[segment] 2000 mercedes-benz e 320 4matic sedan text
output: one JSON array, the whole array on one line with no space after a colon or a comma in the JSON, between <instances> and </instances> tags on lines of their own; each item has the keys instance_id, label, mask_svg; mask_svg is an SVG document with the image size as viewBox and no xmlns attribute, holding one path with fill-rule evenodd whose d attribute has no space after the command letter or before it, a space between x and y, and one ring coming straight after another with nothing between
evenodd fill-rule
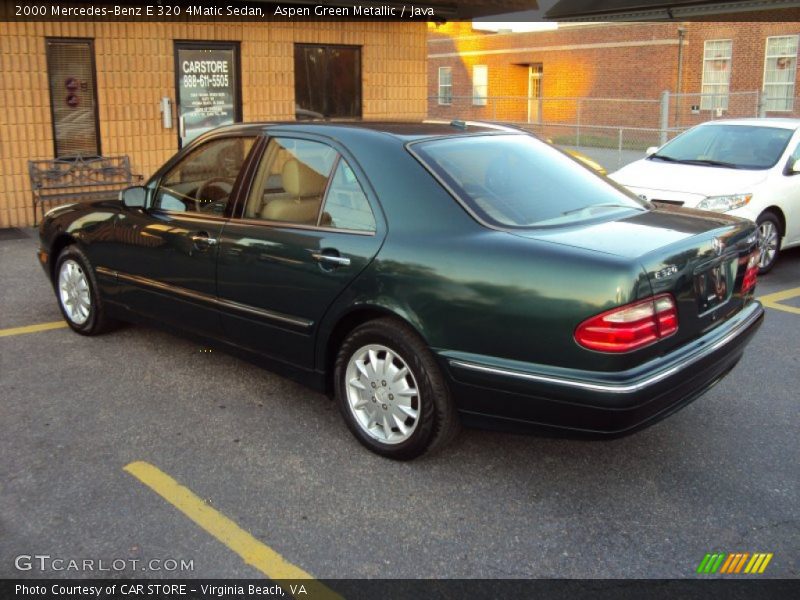
<instances>
[{"instance_id":1,"label":"2000 mercedes-benz e 320 4matic sedan text","mask_svg":"<svg viewBox=\"0 0 800 600\"><path fill-rule=\"evenodd\" d=\"M680 208L651 206L547 144L515 129L458 122L449 124L348 123L246 124L217 129L202 136L165 164L143 187L127 188L119 199L52 209L41 224L41 262L52 281L62 313L72 329L87 336L105 330L115 319L158 321L244 354L279 372L333 394L352 433L373 452L407 460L448 441L462 423L559 430L599 436L625 434L657 421L697 397L733 368L762 320L763 308L754 298L758 253L755 224L730 216Z\"/></svg>"}]
</instances>

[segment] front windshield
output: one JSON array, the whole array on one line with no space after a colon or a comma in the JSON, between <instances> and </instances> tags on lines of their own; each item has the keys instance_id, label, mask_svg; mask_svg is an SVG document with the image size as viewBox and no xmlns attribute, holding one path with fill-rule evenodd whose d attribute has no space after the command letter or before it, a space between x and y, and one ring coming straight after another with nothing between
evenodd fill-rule
<instances>
[{"instance_id":1,"label":"front windshield","mask_svg":"<svg viewBox=\"0 0 800 600\"><path fill-rule=\"evenodd\" d=\"M752 169L768 169L775 165L780 158L794 132L789 129L761 126L733 125L719 125L715 124L694 128L680 135L649 157L650 159L727 168Z\"/></svg>"},{"instance_id":2,"label":"front windshield","mask_svg":"<svg viewBox=\"0 0 800 600\"><path fill-rule=\"evenodd\" d=\"M621 211L645 210L645 203L606 178L601 177L549 145L528 135L502 134L453 137L420 142L412 145L412 150L455 194L481 220L497 226L520 228L567 224L591 218L608 216Z\"/></svg>"}]
</instances>

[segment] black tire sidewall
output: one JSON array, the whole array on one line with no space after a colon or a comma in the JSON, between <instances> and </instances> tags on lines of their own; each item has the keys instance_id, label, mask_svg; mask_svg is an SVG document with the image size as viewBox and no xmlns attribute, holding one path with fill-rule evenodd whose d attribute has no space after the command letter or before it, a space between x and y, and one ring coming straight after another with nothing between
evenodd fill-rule
<instances>
[{"instance_id":1,"label":"black tire sidewall","mask_svg":"<svg viewBox=\"0 0 800 600\"><path fill-rule=\"evenodd\" d=\"M360 442L375 453L398 460L410 460L424 453L433 446L442 427L443 414L446 418L451 412L449 395L435 360L425 345L409 327L405 327L391 319L382 319L369 322L355 329L344 341L338 352L334 372L334 382L337 402L347 426ZM369 344L379 344L387 347L400 356L412 373L419 390L420 414L416 428L408 440L397 444L386 444L374 439L366 433L356 421L348 403L345 375L349 360L356 351Z\"/></svg>"},{"instance_id":2,"label":"black tire sidewall","mask_svg":"<svg viewBox=\"0 0 800 600\"><path fill-rule=\"evenodd\" d=\"M100 332L103 321L97 283L93 271L85 254L75 244L67 247L60 253L56 263L53 280L53 285L59 308L68 326L76 332L85 335L92 335ZM72 260L80 266L85 276L89 287L90 311L89 316L85 322L81 324L74 323L67 314L62 303L59 284L60 274L62 266L68 260Z\"/></svg>"}]
</instances>

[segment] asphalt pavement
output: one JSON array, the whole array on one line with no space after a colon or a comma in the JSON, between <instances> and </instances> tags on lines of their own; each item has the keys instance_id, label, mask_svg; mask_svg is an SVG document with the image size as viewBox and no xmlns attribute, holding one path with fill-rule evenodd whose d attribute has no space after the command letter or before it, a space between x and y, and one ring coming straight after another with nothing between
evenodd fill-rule
<instances>
[{"instance_id":1,"label":"asphalt pavement","mask_svg":"<svg viewBox=\"0 0 800 600\"><path fill-rule=\"evenodd\" d=\"M152 465L289 563L318 578L691 578L708 552L773 553L763 577L798 577L800 540L800 250L786 252L772 273L758 281L759 297L796 289L796 295L768 308L765 322L737 368L704 396L671 417L635 435L612 441L580 441L467 430L443 452L406 464L369 454L352 437L328 398L229 355L151 328L129 325L107 335L88 339L63 328L0 336L0 577L108 576L95 568L117 561L113 576L229 578L264 576L235 551L123 468L139 461ZM25 239L0 241L0 331L61 320L55 297L36 260L33 231ZM69 560L94 560L94 570L69 570Z\"/></svg>"}]
</instances>

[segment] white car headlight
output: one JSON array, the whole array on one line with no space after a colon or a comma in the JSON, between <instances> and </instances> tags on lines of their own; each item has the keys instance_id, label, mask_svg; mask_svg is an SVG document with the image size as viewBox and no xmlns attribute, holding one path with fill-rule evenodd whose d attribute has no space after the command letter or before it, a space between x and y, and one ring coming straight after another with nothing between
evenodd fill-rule
<instances>
[{"instance_id":1,"label":"white car headlight","mask_svg":"<svg viewBox=\"0 0 800 600\"><path fill-rule=\"evenodd\" d=\"M702 200L697 206L698 209L708 210L718 212L727 212L747 205L753 196L749 193L744 194L738 194L708 197Z\"/></svg>"}]
</instances>

